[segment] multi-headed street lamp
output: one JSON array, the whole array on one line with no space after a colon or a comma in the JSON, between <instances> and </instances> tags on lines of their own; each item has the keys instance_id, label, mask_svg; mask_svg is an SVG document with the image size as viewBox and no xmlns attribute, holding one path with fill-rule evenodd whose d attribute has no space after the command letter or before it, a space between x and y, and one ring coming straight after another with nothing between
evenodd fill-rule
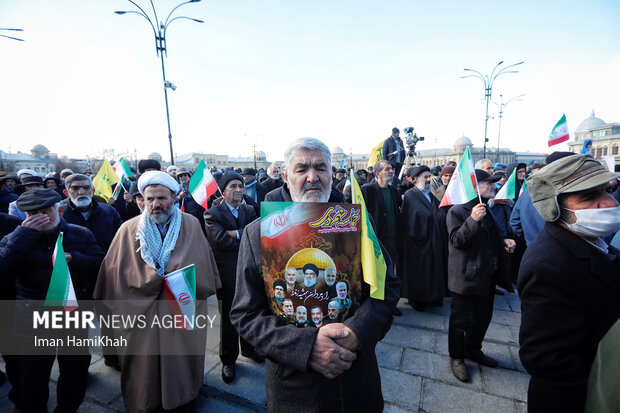
<instances>
[{"instance_id":1,"label":"multi-headed street lamp","mask_svg":"<svg viewBox=\"0 0 620 413\"><path fill-rule=\"evenodd\" d=\"M115 11L115 13L120 15L127 14L138 14L145 18L149 23L153 30L155 38L156 53L161 58L162 76L163 74L165 100L169 142L170 150L170 162L174 165L174 159L168 102L167 91L168 87L176 91L176 86L170 82L166 80L164 61L164 56L167 57L166 34L168 27L174 20L185 19L200 23L204 23L204 21L197 19L184 16L176 16L171 18L174 12L180 7L186 4L198 2L202 0L192 0L186 1L174 7L167 17L164 22L158 20L157 13L152 0L150 0L154 17L153 21L146 12L136 3L132 0L127 0L131 3L140 11Z\"/></svg>"},{"instance_id":2,"label":"multi-headed street lamp","mask_svg":"<svg viewBox=\"0 0 620 413\"><path fill-rule=\"evenodd\" d=\"M500 104L498 105L494 102L499 109L499 114L498 137L496 162L499 162L500 139L501 129L501 123L503 115L503 113L507 105L512 101L521 101L523 96L525 96L525 94L518 95L511 98L506 102L504 104L502 101L502 97L503 97L500 93Z\"/></svg>"},{"instance_id":3,"label":"multi-headed street lamp","mask_svg":"<svg viewBox=\"0 0 620 413\"><path fill-rule=\"evenodd\" d=\"M487 135L487 128L489 116L488 115L488 110L489 102L491 99L493 83L498 76L507 73L518 73L514 70L508 71L506 70L510 68L524 63L523 61L512 65L506 66L496 72L499 66L505 62L500 61L493 69L490 75L482 75L479 71L466 68L463 70L475 73L470 75L463 76L460 78L476 77L482 80L484 84L485 90L486 109L485 114L485 126L484 139L483 158L486 158L486 145L488 140Z\"/></svg>"}]
</instances>

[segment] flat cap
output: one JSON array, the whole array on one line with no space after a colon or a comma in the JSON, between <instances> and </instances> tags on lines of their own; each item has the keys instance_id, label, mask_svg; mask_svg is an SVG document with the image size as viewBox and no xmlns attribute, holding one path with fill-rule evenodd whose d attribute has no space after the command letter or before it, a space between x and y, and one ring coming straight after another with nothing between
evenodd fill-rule
<instances>
[{"instance_id":1,"label":"flat cap","mask_svg":"<svg viewBox=\"0 0 620 413\"><path fill-rule=\"evenodd\" d=\"M39 184L42 185L44 184L43 178L35 175L36 176L30 176L24 177L21 181L21 182L23 186Z\"/></svg>"},{"instance_id":2,"label":"flat cap","mask_svg":"<svg viewBox=\"0 0 620 413\"><path fill-rule=\"evenodd\" d=\"M554 222L560 217L560 208L557 200L558 194L579 192L599 186L620 177L620 173L607 171L600 163L589 155L574 154L554 161L530 176L526 182L534 206L545 221Z\"/></svg>"},{"instance_id":3,"label":"flat cap","mask_svg":"<svg viewBox=\"0 0 620 413\"><path fill-rule=\"evenodd\" d=\"M485 171L480 169L475 169L475 174L477 183L478 182L482 182L486 181L492 183L499 181L501 178L501 176L493 175L491 175Z\"/></svg>"},{"instance_id":4,"label":"flat cap","mask_svg":"<svg viewBox=\"0 0 620 413\"><path fill-rule=\"evenodd\" d=\"M17 207L23 212L49 208L61 201L61 197L55 190L47 188L35 188L20 195L16 202Z\"/></svg>"},{"instance_id":5,"label":"flat cap","mask_svg":"<svg viewBox=\"0 0 620 413\"><path fill-rule=\"evenodd\" d=\"M255 176L257 172L256 171L254 168L244 168L242 172L241 171L241 175L250 175Z\"/></svg>"},{"instance_id":6,"label":"flat cap","mask_svg":"<svg viewBox=\"0 0 620 413\"><path fill-rule=\"evenodd\" d=\"M178 169L177 170L177 176L185 174L191 175L191 171L187 168L186 167L182 167Z\"/></svg>"},{"instance_id":7,"label":"flat cap","mask_svg":"<svg viewBox=\"0 0 620 413\"><path fill-rule=\"evenodd\" d=\"M336 173L346 174L346 170L344 168L340 168L336 170Z\"/></svg>"}]
</instances>

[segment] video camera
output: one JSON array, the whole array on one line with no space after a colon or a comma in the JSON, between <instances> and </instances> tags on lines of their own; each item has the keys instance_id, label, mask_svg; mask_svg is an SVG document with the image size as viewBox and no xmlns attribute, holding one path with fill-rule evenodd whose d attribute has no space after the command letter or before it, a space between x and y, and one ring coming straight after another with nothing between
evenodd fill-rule
<instances>
[{"instance_id":1,"label":"video camera","mask_svg":"<svg viewBox=\"0 0 620 413\"><path fill-rule=\"evenodd\" d=\"M415 151L416 144L420 141L424 141L425 138L423 136L419 137L413 131L415 127L409 126L411 127L406 127L402 130L407 134L406 143L408 151L407 152L407 156L412 157L416 156Z\"/></svg>"}]
</instances>

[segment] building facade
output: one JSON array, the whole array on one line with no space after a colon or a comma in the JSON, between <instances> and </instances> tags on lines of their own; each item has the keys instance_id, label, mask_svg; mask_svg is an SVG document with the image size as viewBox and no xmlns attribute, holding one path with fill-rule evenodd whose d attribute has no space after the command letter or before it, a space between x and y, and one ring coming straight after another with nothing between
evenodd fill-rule
<instances>
[{"instance_id":1,"label":"building facade","mask_svg":"<svg viewBox=\"0 0 620 413\"><path fill-rule=\"evenodd\" d=\"M592 140L591 155L597 159L601 160L602 158L612 156L616 166L620 165L620 122L608 123L597 117L593 111L590 116L582 121L578 126L574 134L575 139L568 144L571 152L578 153L582 153L585 140Z\"/></svg>"},{"instance_id":2,"label":"building facade","mask_svg":"<svg viewBox=\"0 0 620 413\"><path fill-rule=\"evenodd\" d=\"M30 154L19 152L15 154L5 152L0 150L0 170L7 172L16 172L22 169L30 169L35 171L38 175L43 177L51 172L57 172L55 167L57 158L56 154L50 154L50 152L45 146L38 144L33 147Z\"/></svg>"}]
</instances>

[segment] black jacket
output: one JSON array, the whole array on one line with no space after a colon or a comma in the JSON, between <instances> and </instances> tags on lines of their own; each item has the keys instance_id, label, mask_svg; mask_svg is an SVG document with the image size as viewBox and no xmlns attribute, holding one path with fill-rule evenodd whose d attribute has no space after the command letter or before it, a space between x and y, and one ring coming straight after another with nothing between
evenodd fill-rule
<instances>
[{"instance_id":1,"label":"black jacket","mask_svg":"<svg viewBox=\"0 0 620 413\"><path fill-rule=\"evenodd\" d=\"M63 231L63 247L66 253L70 253L72 258L68 265L76 293L77 299L92 299L92 295L101 262L104 256L93 235L88 229L80 226L69 224L62 218L59 227L54 231L47 233L20 226L0 241L0 274L4 277L11 277L16 280L17 300L45 300L53 268L52 257L59 231Z\"/></svg>"},{"instance_id":2,"label":"black jacket","mask_svg":"<svg viewBox=\"0 0 620 413\"><path fill-rule=\"evenodd\" d=\"M335 379L328 379L309 367L309 360L318 330L314 328L299 328L289 324L271 313L263 279L260 240L260 221L256 220L246 228L241 243L237 273L237 288L230 315L231 321L243 338L267 356L266 371L267 410L274 413L286 412L333 411L335 407L343 406L342 411L378 413L383 410L383 402L380 377L375 352L376 343L383 338L390 326L394 309L399 298L399 282L392 270L391 261L386 257L387 269L384 300L377 300L369 297L369 288L363 288L363 301L353 316L343 322L355 332L360 342L360 348L351 368Z\"/></svg>"},{"instance_id":3,"label":"black jacket","mask_svg":"<svg viewBox=\"0 0 620 413\"><path fill-rule=\"evenodd\" d=\"M284 185L274 190L269 192L265 197L264 201L266 202L270 201L275 202L293 202L288 188L286 183ZM330 197L328 202L344 202L345 198L343 193L337 190L332 187Z\"/></svg>"},{"instance_id":4,"label":"black jacket","mask_svg":"<svg viewBox=\"0 0 620 413\"><path fill-rule=\"evenodd\" d=\"M93 200L90 206L90 214L87 221L84 217L77 209L71 200L68 198L64 201L65 209L63 218L70 224L73 224L88 228L95 237L97 243L103 252L107 253L109 247L118 229L123 223L119 214L116 209L111 206L104 203L100 203Z\"/></svg>"},{"instance_id":5,"label":"black jacket","mask_svg":"<svg viewBox=\"0 0 620 413\"><path fill-rule=\"evenodd\" d=\"M260 183L267 189L267 193L277 188L281 187L284 183L282 179L281 178L277 179L269 178Z\"/></svg>"},{"instance_id":6,"label":"black jacket","mask_svg":"<svg viewBox=\"0 0 620 413\"><path fill-rule=\"evenodd\" d=\"M493 217L488 211L481 221L477 222L470 216L472 208L479 203L478 198L465 204L455 205L449 210L447 217L447 228L449 240L448 249L449 253L448 262L448 287L450 291L459 294L489 297L496 283L509 291L513 291L508 266L509 261L503 248L503 240L498 226Z\"/></svg>"},{"instance_id":7,"label":"black jacket","mask_svg":"<svg viewBox=\"0 0 620 413\"><path fill-rule=\"evenodd\" d=\"M208 240L214 254L221 280L223 289L235 289L235 284L237 261L237 257L240 243L240 239L234 238L228 235L225 231L232 230L238 230L240 238L243 233L243 229L251 222L256 219L254 208L246 204L239 205L239 217L237 221L225 202L224 201L204 212L204 221Z\"/></svg>"},{"instance_id":8,"label":"black jacket","mask_svg":"<svg viewBox=\"0 0 620 413\"><path fill-rule=\"evenodd\" d=\"M520 331L520 358L523 365L531 376L528 395L528 411L532 413L539 412L583 412L585 401L588 375L600 340L620 317L620 251L610 247L611 254L606 254L591 244L557 224L547 223L539 235L528 247L522 259L518 280L518 289L521 300L522 316Z\"/></svg>"},{"instance_id":9,"label":"black jacket","mask_svg":"<svg viewBox=\"0 0 620 413\"><path fill-rule=\"evenodd\" d=\"M381 188L375 180L368 184L364 184L361 189L368 212L372 217L375 223L376 235L384 244L387 236L387 213L381 193ZM401 239L401 233L400 210L402 199L395 187L388 185L388 188L394 201L390 211L394 214L396 228L397 240ZM398 240L396 244L400 247L402 243Z\"/></svg>"}]
</instances>

